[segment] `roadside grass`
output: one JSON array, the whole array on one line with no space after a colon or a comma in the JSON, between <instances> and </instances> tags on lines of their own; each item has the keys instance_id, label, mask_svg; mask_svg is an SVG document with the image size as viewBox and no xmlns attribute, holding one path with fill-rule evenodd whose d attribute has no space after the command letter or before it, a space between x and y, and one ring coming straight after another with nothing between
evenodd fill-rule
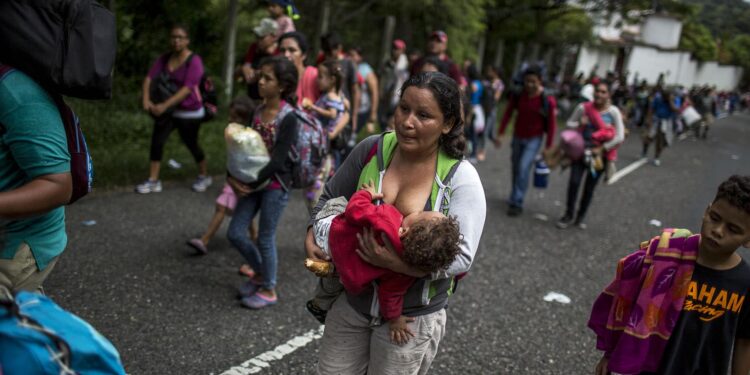
<instances>
[{"instance_id":1,"label":"roadside grass","mask_svg":"<svg viewBox=\"0 0 750 375\"><path fill-rule=\"evenodd\" d=\"M135 94L117 96L109 101L87 101L72 99L66 100L79 117L94 164L94 187L98 190L107 190L123 186L131 186L148 178L149 152L153 122L152 118L140 109L140 98ZM164 151L161 176L162 180L182 180L195 177L197 173L197 168L188 150L181 142L176 129L170 136ZM209 164L209 172L215 175L224 173L226 160L223 133L226 114L221 112L213 121L203 124L200 133L200 143L204 150ZM174 159L183 165L181 169L172 169L167 164L168 159Z\"/></svg>"}]
</instances>

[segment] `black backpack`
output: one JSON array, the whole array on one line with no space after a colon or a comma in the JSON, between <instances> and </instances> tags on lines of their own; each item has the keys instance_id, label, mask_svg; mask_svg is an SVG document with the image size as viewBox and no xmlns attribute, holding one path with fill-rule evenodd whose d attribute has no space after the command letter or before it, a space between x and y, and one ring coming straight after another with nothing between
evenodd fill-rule
<instances>
[{"instance_id":1,"label":"black backpack","mask_svg":"<svg viewBox=\"0 0 750 375\"><path fill-rule=\"evenodd\" d=\"M112 75L116 54L117 34L114 14L93 0L1 0L0 5L0 60L23 71L48 90L63 95L87 99L107 99L111 97L112 85Z\"/></svg>"}]
</instances>

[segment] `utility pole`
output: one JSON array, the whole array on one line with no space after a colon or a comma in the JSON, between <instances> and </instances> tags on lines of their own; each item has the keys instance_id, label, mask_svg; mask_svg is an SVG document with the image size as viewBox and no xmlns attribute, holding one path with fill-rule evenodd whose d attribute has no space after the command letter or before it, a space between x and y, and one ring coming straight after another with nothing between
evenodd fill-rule
<instances>
[{"instance_id":1,"label":"utility pole","mask_svg":"<svg viewBox=\"0 0 750 375\"><path fill-rule=\"evenodd\" d=\"M225 103L230 103L233 91L234 75L235 51L237 29L237 25L238 0L229 0L228 7L228 18L225 42L225 48L223 76L225 86L224 87L224 91Z\"/></svg>"}]
</instances>

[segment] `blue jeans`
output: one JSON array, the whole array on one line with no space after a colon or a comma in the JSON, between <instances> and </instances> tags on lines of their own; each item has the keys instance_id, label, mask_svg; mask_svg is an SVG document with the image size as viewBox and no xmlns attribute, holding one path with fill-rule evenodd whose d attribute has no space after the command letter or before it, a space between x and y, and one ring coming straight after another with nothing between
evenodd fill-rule
<instances>
[{"instance_id":1,"label":"blue jeans","mask_svg":"<svg viewBox=\"0 0 750 375\"><path fill-rule=\"evenodd\" d=\"M536 137L532 138L520 139L514 137L512 143L512 152L511 156L512 170L512 190L509 201L510 205L516 207L522 207L525 193L528 187L531 171L533 164L542 144L542 137Z\"/></svg>"},{"instance_id":2,"label":"blue jeans","mask_svg":"<svg viewBox=\"0 0 750 375\"><path fill-rule=\"evenodd\" d=\"M270 189L251 193L247 196L239 199L229 226L227 236L232 245L238 250L248 263L263 279L262 287L269 290L274 288L276 284L277 260L277 253L275 241L276 230L280 219L289 199L289 193L281 189ZM260 211L257 246L250 238L248 228L255 215Z\"/></svg>"}]
</instances>

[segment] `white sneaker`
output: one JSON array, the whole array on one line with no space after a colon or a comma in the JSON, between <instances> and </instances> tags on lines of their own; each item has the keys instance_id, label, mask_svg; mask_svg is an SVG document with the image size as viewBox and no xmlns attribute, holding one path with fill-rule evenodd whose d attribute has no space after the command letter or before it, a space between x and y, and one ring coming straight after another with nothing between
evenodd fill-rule
<instances>
[{"instance_id":1,"label":"white sneaker","mask_svg":"<svg viewBox=\"0 0 750 375\"><path fill-rule=\"evenodd\" d=\"M659 159L654 159L653 161L653 165L658 167L659 165L660 167L661 163Z\"/></svg>"},{"instance_id":2,"label":"white sneaker","mask_svg":"<svg viewBox=\"0 0 750 375\"><path fill-rule=\"evenodd\" d=\"M142 194L146 194L154 192L158 193L162 191L162 186L160 180L153 181L149 179L144 182L140 184L135 187L135 192Z\"/></svg>"},{"instance_id":3,"label":"white sneaker","mask_svg":"<svg viewBox=\"0 0 750 375\"><path fill-rule=\"evenodd\" d=\"M206 191L208 187L212 185L212 177L208 176L198 176L196 180L193 184L192 186L192 190L196 192L204 192Z\"/></svg>"}]
</instances>

